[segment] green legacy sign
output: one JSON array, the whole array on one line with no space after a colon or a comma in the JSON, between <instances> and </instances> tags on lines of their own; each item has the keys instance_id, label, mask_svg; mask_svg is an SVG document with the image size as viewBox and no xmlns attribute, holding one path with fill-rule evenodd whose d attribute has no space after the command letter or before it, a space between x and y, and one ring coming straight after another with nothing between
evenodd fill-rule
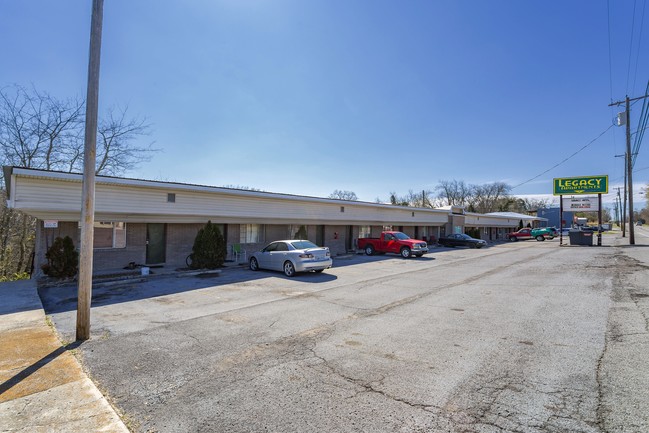
<instances>
[{"instance_id":1,"label":"green legacy sign","mask_svg":"<svg viewBox=\"0 0 649 433\"><path fill-rule=\"evenodd\" d=\"M554 195L569 195L592 194L608 194L608 178L607 174L602 176L592 176L568 178L554 178Z\"/></svg>"}]
</instances>

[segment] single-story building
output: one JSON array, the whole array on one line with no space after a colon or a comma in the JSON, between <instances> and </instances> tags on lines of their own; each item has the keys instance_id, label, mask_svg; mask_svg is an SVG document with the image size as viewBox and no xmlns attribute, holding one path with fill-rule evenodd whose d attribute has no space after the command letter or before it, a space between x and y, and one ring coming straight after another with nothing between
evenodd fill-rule
<instances>
[{"instance_id":1,"label":"single-story building","mask_svg":"<svg viewBox=\"0 0 649 433\"><path fill-rule=\"evenodd\" d=\"M289 238L306 237L319 245L329 247L334 256L355 250L357 238L378 236L383 229L400 230L412 237L433 243L446 233L463 232L466 227L480 228L481 237L490 240L504 239L504 235L518 226L520 219L494 215L466 214L462 208L438 209L404 207L385 204L323 198L199 185L103 176L97 176L95 186L94 272L120 269L132 262L144 265L162 265L166 267L185 267L186 257L191 253L195 236L208 220L218 225L224 235L230 259L236 249L249 253L261 248L270 241ZM82 174L6 166L4 170L8 206L22 211L37 218L34 267L37 276L40 272L40 266L46 263L45 253L56 237L70 236L75 245L79 246L82 193Z\"/></svg>"}]
</instances>

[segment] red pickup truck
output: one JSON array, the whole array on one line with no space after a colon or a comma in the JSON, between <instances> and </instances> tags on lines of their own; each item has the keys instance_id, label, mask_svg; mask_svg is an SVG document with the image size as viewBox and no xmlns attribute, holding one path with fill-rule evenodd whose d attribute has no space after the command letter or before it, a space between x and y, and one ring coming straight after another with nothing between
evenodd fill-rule
<instances>
[{"instance_id":1,"label":"red pickup truck","mask_svg":"<svg viewBox=\"0 0 649 433\"><path fill-rule=\"evenodd\" d=\"M370 256L376 253L396 253L405 258L409 258L413 255L419 257L428 252L427 242L413 239L401 232L395 231L383 231L380 238L358 238L358 248L365 251L366 254Z\"/></svg>"}]
</instances>

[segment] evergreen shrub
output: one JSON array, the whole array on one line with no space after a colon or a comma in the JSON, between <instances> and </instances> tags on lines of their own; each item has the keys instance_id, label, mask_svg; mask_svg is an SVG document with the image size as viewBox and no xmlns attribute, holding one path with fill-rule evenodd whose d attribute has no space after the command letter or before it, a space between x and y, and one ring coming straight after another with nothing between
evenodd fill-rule
<instances>
[{"instance_id":1,"label":"evergreen shrub","mask_svg":"<svg viewBox=\"0 0 649 433\"><path fill-rule=\"evenodd\" d=\"M226 245L225 240L218 227L218 226L208 221L205 227L201 228L197 234L192 250L190 268L195 269L215 269L222 266L226 257Z\"/></svg>"},{"instance_id":2,"label":"evergreen shrub","mask_svg":"<svg viewBox=\"0 0 649 433\"><path fill-rule=\"evenodd\" d=\"M42 269L46 275L56 278L69 278L73 277L77 274L79 261L78 254L75 248L72 240L69 236L65 236L65 238L57 237L46 253L48 263L42 266Z\"/></svg>"}]
</instances>

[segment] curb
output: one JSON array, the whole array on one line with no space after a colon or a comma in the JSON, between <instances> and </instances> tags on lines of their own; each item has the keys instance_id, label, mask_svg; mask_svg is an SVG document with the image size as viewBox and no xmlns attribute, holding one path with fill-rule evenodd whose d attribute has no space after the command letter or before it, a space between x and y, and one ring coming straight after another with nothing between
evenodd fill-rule
<instances>
[{"instance_id":1,"label":"curb","mask_svg":"<svg viewBox=\"0 0 649 433\"><path fill-rule=\"evenodd\" d=\"M47 325L45 313L33 279L0 284L0 294L4 304L0 312L0 418L0 424L3 432L41 432L62 431L74 433L101 432L129 433L128 429L115 410L85 372L82 364L73 351L76 345L63 346L54 329Z\"/></svg>"}]
</instances>

